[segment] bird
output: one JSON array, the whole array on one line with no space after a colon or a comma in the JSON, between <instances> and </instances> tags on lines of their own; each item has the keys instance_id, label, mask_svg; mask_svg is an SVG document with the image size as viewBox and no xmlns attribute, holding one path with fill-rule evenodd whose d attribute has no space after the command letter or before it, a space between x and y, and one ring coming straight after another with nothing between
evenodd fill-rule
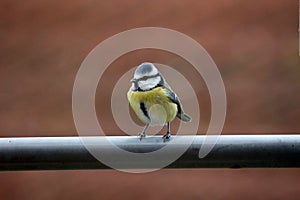
<instances>
[{"instance_id":1,"label":"bird","mask_svg":"<svg viewBox=\"0 0 300 200\"><path fill-rule=\"evenodd\" d=\"M183 110L183 108L178 96L175 94L163 76L158 70L153 63L149 62L144 62L137 67L134 73L133 79L131 81L131 87L127 93L127 97L130 105L133 110L137 116L145 125L145 126L142 132L138 134L141 141L146 135L146 131L149 126L162 125L167 125L167 132L163 136L163 141L165 142L169 140L171 136L170 128L170 124L176 117L185 122L191 122L192 118L187 114Z\"/></svg>"}]
</instances>

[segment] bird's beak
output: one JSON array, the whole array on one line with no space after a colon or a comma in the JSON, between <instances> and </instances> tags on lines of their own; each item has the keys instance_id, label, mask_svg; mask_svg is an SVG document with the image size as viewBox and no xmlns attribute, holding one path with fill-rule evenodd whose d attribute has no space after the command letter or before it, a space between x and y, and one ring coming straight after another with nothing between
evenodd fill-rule
<instances>
[{"instance_id":1,"label":"bird's beak","mask_svg":"<svg viewBox=\"0 0 300 200\"><path fill-rule=\"evenodd\" d=\"M129 81L133 83L136 82L136 78L135 80L134 78Z\"/></svg>"}]
</instances>

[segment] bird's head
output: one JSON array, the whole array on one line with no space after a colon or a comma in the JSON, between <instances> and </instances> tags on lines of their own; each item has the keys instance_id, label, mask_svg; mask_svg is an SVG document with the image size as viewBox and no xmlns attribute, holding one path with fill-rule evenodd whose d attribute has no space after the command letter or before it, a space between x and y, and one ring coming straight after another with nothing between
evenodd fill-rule
<instances>
[{"instance_id":1,"label":"bird's head","mask_svg":"<svg viewBox=\"0 0 300 200\"><path fill-rule=\"evenodd\" d=\"M158 70L152 63L148 62L143 62L145 63L140 64L135 71L134 76L135 77L131 80L132 84L132 90L136 90L147 91L152 89L158 86L164 86L164 79L163 77Z\"/></svg>"}]
</instances>

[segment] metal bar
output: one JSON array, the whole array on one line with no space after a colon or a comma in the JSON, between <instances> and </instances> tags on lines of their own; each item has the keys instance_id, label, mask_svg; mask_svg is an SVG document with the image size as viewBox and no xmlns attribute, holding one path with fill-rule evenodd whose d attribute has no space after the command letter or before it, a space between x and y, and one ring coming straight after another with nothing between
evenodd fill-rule
<instances>
[{"instance_id":1,"label":"metal bar","mask_svg":"<svg viewBox=\"0 0 300 200\"><path fill-rule=\"evenodd\" d=\"M154 151L168 144L162 142L161 136L155 136L146 138L141 141L136 137L130 136L109 136L105 137L101 136L99 137L39 137L17 138L0 138L0 170L4 171L9 170L56 170L79 169L108 169L110 168L92 156L83 144L82 139L89 138L97 144L93 147L99 152L104 151L113 156L115 152L104 143L108 140L121 148L131 152L142 153ZM223 135L218 138L217 143L209 154L204 159L199 159L198 153L205 136L172 136L183 141L188 138L193 137L193 142L183 154L179 158L165 168L245 168L268 167L300 167L300 135ZM176 144L169 143L173 148L177 148Z\"/></svg>"}]
</instances>

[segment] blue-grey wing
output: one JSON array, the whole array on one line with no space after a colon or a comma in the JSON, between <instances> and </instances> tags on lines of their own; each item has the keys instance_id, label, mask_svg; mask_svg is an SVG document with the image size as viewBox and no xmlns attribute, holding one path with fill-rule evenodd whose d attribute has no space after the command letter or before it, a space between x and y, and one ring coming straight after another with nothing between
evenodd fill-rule
<instances>
[{"instance_id":1,"label":"blue-grey wing","mask_svg":"<svg viewBox=\"0 0 300 200\"><path fill-rule=\"evenodd\" d=\"M191 121L191 117L189 115L185 114L182 108L182 106L178 96L168 87L166 87L164 88L167 94L169 99L174 103L177 105L177 114L176 116L180 119L185 122L187 122Z\"/></svg>"}]
</instances>

